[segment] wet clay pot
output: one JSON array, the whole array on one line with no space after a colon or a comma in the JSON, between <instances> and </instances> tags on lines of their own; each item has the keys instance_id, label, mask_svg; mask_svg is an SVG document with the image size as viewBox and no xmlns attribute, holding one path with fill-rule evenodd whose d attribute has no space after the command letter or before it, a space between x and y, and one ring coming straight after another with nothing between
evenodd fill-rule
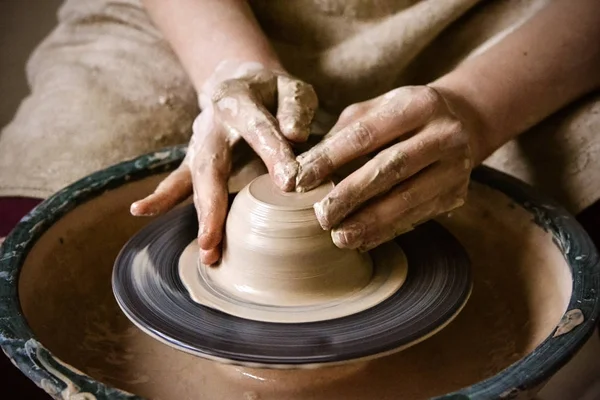
<instances>
[{"instance_id":1,"label":"wet clay pot","mask_svg":"<svg viewBox=\"0 0 600 400\"><path fill-rule=\"evenodd\" d=\"M363 364L313 370L268 371L216 364L176 350L153 339L133 326L118 308L110 288L114 258L127 240L150 220L130 217L129 204L152 190L162 177L180 163L184 155L183 148L172 148L106 169L82 180L51 197L25 217L6 240L0 254L0 343L5 353L23 373L55 398L74 399L303 399L455 399L528 398L580 349L592 332L600 309L600 267L598 255L586 232L562 208L519 181L485 167L474 172L467 205L438 221L464 245L473 263L474 284L471 298L459 316L438 334L402 352Z\"/></svg>"},{"instance_id":2,"label":"wet clay pot","mask_svg":"<svg viewBox=\"0 0 600 400\"><path fill-rule=\"evenodd\" d=\"M372 267L369 257L356 251L350 251L337 248L333 243L330 233L320 228L311 205L322 199L334 187L333 183L326 183L306 194L282 193L272 185L269 175L263 175L254 180L237 195L231 207L227 218L225 235L226 241L220 268L206 268L213 282L228 293L247 301L259 304L293 306L308 306L351 293L367 285L371 277Z\"/></svg>"}]
</instances>

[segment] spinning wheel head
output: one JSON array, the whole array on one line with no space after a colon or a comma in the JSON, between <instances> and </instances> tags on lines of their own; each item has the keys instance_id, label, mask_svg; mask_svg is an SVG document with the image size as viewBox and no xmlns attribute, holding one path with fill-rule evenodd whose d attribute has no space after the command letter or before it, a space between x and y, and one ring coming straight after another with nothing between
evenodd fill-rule
<instances>
[{"instance_id":1,"label":"spinning wheel head","mask_svg":"<svg viewBox=\"0 0 600 400\"><path fill-rule=\"evenodd\" d=\"M172 346L200 356L243 365L286 368L341 363L384 355L409 346L433 334L447 324L461 309L470 295L471 281L468 256L458 242L436 223L429 223L367 254L335 248L328 232L321 230L311 206L326 195L333 186L330 182L306 194L278 192L266 175L258 178L240 192L232 205L226 226L226 240L221 264L214 268L198 264L196 241L197 220L193 206L177 209L148 225L128 242L117 259L113 275L113 288L118 303L128 317L144 331Z\"/></svg>"}]
</instances>

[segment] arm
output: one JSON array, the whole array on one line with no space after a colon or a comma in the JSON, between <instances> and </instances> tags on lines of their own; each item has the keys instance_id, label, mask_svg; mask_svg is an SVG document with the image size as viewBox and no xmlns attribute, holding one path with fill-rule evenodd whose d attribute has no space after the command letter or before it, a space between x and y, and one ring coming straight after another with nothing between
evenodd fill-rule
<instances>
[{"instance_id":1,"label":"arm","mask_svg":"<svg viewBox=\"0 0 600 400\"><path fill-rule=\"evenodd\" d=\"M143 0L148 13L169 42L182 63L198 92L222 61L258 62L268 69L282 70L277 57L263 33L246 1L242 0Z\"/></svg>"},{"instance_id":2,"label":"arm","mask_svg":"<svg viewBox=\"0 0 600 400\"><path fill-rule=\"evenodd\" d=\"M459 106L463 104L466 113L476 126L474 131L481 133L473 142L474 160L477 165L505 143L570 102L600 86L600 5L597 0L581 0L573 1L557 0L550 4L535 17L483 54L467 61L448 74L430 84L446 97L454 99Z\"/></svg>"},{"instance_id":3,"label":"arm","mask_svg":"<svg viewBox=\"0 0 600 400\"><path fill-rule=\"evenodd\" d=\"M600 86L600 7L597 0L555 0L529 21L482 54L464 62L448 74L427 86L401 87L371 100L348 107L341 115L336 125L321 143L299 157L298 189L311 189L339 167L359 157L378 151L371 160L343 180L320 202L313 207L323 229L332 229L332 240L340 247L368 250L411 229L416 225L462 205L466 198L471 169L505 143L576 98Z\"/></svg>"},{"instance_id":4,"label":"arm","mask_svg":"<svg viewBox=\"0 0 600 400\"><path fill-rule=\"evenodd\" d=\"M197 91L202 111L193 124L193 132L185 158L180 167L159 184L154 193L131 205L131 213L138 216L164 213L192 194L197 212L199 226L198 237L201 261L207 264L215 263L220 258L220 247L227 210L228 184L233 166L233 147L243 139L263 161L274 182L282 191L293 190L298 166L289 142L303 142L308 138L311 122L319 101L311 86L290 76L284 71L246 2L241 0L144 0L146 8L177 54Z\"/></svg>"}]
</instances>

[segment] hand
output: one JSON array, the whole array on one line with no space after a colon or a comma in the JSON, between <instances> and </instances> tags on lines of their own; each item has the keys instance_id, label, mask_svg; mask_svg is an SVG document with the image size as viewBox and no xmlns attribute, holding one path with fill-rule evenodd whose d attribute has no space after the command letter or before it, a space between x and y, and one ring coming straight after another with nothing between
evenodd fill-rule
<instances>
[{"instance_id":1,"label":"hand","mask_svg":"<svg viewBox=\"0 0 600 400\"><path fill-rule=\"evenodd\" d=\"M425 86L399 88L377 98L348 107L322 142L297 158L300 167L296 185L299 191L312 189L344 164L375 151L379 151L375 156L340 182L323 200L314 206L316 215L323 229L332 229L333 242L339 247L366 251L394 238L419 224L462 205L465 201L473 159L471 148L472 133L465 122L457 113L458 106L433 88Z\"/></svg>"},{"instance_id":2,"label":"hand","mask_svg":"<svg viewBox=\"0 0 600 400\"><path fill-rule=\"evenodd\" d=\"M317 106L317 97L311 86L293 78L283 72L266 69L255 63L235 64L227 63L219 67L203 87L199 97L202 111L193 124L193 133L186 156L180 167L159 184L154 193L131 205L132 215L156 215L167 211L192 194L199 219L198 237L201 261L206 264L212 264L218 261L228 203L228 183L232 167L232 148L245 144L240 142L241 138L255 151L265 164L275 184L284 191L294 190L297 164L290 142L301 142L306 140L310 132L310 124ZM270 112L276 105L276 118Z\"/></svg>"}]
</instances>

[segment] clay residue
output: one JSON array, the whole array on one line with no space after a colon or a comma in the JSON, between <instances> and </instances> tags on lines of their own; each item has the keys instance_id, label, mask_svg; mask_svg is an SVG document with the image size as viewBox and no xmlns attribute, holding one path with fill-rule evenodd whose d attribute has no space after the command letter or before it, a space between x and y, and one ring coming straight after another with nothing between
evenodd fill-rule
<instances>
[{"instance_id":1,"label":"clay residue","mask_svg":"<svg viewBox=\"0 0 600 400\"><path fill-rule=\"evenodd\" d=\"M580 309L574 309L567 312L563 317L559 323L553 337L558 337L570 332L578 326L583 323L585 319L583 314Z\"/></svg>"}]
</instances>

